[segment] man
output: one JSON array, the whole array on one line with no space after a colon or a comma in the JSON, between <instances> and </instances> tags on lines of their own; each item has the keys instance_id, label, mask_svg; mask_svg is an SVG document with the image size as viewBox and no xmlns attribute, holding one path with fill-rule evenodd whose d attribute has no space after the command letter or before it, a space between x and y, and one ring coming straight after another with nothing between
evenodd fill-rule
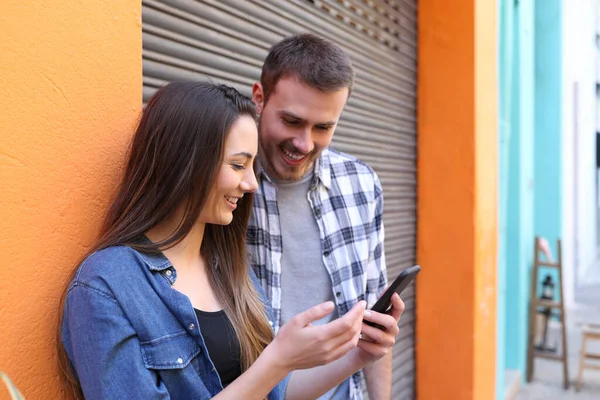
<instances>
[{"instance_id":1,"label":"man","mask_svg":"<svg viewBox=\"0 0 600 400\"><path fill-rule=\"evenodd\" d=\"M337 45L310 34L288 37L272 47L264 63L260 83L254 83L252 94L259 114L259 163L257 171L259 185L248 232L248 243L254 269L272 304L275 317L274 326L275 331L297 314L321 302L332 300L336 305L334 312L317 323L324 324L344 314L363 298L370 308L387 285L385 260L383 252L382 191L378 177L372 169L352 156L340 153L329 148L336 126L353 86L354 71L349 58ZM391 391L391 350L385 357L363 368L371 400L389 399ZM360 370L320 399L361 399Z\"/></svg>"}]
</instances>

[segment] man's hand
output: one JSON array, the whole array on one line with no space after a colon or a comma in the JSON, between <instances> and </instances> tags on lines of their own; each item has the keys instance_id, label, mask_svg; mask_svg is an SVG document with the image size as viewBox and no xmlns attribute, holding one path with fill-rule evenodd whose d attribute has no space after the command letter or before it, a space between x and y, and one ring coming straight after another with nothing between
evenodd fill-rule
<instances>
[{"instance_id":1,"label":"man's hand","mask_svg":"<svg viewBox=\"0 0 600 400\"><path fill-rule=\"evenodd\" d=\"M395 337L399 331L398 321L404 309L405 305L396 293L391 299L392 307L390 314L385 314L358 310L356 306L341 318L345 318L350 313L354 314L351 320L357 317L363 318L358 321L358 333L362 332L363 339L359 341L355 348L336 360L316 368L293 371L286 394L286 399L312 399L317 398L358 370L364 368L370 398L376 400L389 399L391 390L391 355L390 350L395 342ZM384 330L366 325L362 319L368 320L382 326ZM369 368L378 370L372 375L377 379L369 379L367 371ZM334 324L337 320L324 325L312 328L321 328ZM302 353L317 350L315 345L312 349L303 349ZM359 302L360 308L364 309L364 302ZM324 359L320 356L316 358ZM348 350L344 349L342 353Z\"/></svg>"},{"instance_id":2,"label":"man's hand","mask_svg":"<svg viewBox=\"0 0 600 400\"><path fill-rule=\"evenodd\" d=\"M395 339L399 331L398 322L405 308L405 304L396 292L391 299L392 308L388 314L383 314L368 310L364 310L364 319L383 327L382 329L362 323L362 333L358 345L360 349L359 355L365 363L373 363L389 353L395 343Z\"/></svg>"}]
</instances>

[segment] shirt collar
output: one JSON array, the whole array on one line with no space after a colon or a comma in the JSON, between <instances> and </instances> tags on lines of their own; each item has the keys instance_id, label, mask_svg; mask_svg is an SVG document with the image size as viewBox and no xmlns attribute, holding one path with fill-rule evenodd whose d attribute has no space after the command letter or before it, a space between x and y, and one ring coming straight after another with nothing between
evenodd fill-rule
<instances>
[{"instance_id":1,"label":"shirt collar","mask_svg":"<svg viewBox=\"0 0 600 400\"><path fill-rule=\"evenodd\" d=\"M329 189L331 188L331 182L332 178L331 173L332 173L329 155L329 151L326 147L321 153L315 163L315 173L317 177L326 188Z\"/></svg>"},{"instance_id":2,"label":"shirt collar","mask_svg":"<svg viewBox=\"0 0 600 400\"><path fill-rule=\"evenodd\" d=\"M163 253L159 251L155 252L148 252L137 250L140 255L147 265L150 270L159 272L172 267L172 263L169 260ZM144 234L141 240L140 239L140 244L150 244L152 243Z\"/></svg>"}]
</instances>

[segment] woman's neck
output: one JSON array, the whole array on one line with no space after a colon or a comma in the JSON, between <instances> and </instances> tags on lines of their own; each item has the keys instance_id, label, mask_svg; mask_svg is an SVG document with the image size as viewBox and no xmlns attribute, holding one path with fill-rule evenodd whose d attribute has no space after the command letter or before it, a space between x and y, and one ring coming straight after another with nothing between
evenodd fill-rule
<instances>
[{"instance_id":1,"label":"woman's neck","mask_svg":"<svg viewBox=\"0 0 600 400\"><path fill-rule=\"evenodd\" d=\"M177 268L185 268L198 265L202 260L200 251L203 239L205 227L205 223L196 223L185 237L178 243L172 247L162 251ZM176 230L181 220L180 215L175 215L174 217L159 224L146 232L146 236L153 242L159 242L164 240L171 236Z\"/></svg>"},{"instance_id":2,"label":"woman's neck","mask_svg":"<svg viewBox=\"0 0 600 400\"><path fill-rule=\"evenodd\" d=\"M168 258L177 272L176 279L172 284L172 288L188 297L193 307L205 311L218 311L223 308L210 284L210 274L200 253L204 234L205 224L197 222L183 239L173 247L163 250L163 254ZM181 220L174 218L174 222L166 221L149 230L146 234L149 239L154 242L165 240L175 232Z\"/></svg>"}]
</instances>

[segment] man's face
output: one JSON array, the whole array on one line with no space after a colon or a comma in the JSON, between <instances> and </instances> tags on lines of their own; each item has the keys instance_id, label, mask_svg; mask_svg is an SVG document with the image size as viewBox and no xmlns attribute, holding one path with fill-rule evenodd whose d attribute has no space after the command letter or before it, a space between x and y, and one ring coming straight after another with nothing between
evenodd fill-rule
<instances>
[{"instance_id":1,"label":"man's face","mask_svg":"<svg viewBox=\"0 0 600 400\"><path fill-rule=\"evenodd\" d=\"M259 152L263 166L270 177L281 180L299 180L312 168L321 151L329 145L332 139L335 129L348 97L348 88L333 92L327 93L322 92L301 82L295 77L284 77L277 83L266 104L261 84L257 82L253 88L253 99L260 115L259 128Z\"/></svg>"}]
</instances>

